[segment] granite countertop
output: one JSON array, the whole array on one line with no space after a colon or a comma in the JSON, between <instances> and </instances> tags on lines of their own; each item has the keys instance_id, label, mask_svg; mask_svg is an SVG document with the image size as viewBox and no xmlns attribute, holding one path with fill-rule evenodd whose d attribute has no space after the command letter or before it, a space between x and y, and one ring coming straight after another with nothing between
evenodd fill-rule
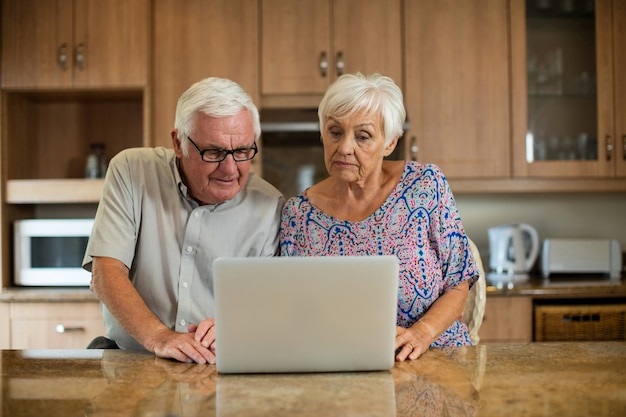
<instances>
[{"instance_id":1,"label":"granite countertop","mask_svg":"<svg viewBox=\"0 0 626 417\"><path fill-rule=\"evenodd\" d=\"M88 287L4 287L0 292L0 302L70 302L99 301Z\"/></svg>"},{"instance_id":2,"label":"granite countertop","mask_svg":"<svg viewBox=\"0 0 626 417\"><path fill-rule=\"evenodd\" d=\"M626 414L626 342L510 344L428 350L418 361L397 363L391 371L359 373L239 375L219 375L213 365L184 364L157 358L150 354L115 350L33 350L0 352L2 407L2 415L14 417L33 416L132 416L136 417L185 416L362 416L504 416L621 416Z\"/></svg>"},{"instance_id":3,"label":"granite countertop","mask_svg":"<svg viewBox=\"0 0 626 417\"><path fill-rule=\"evenodd\" d=\"M546 297L570 297L574 298L587 297L591 298L618 297L626 297L626 277L611 279L604 277L584 275L565 275L544 279L540 276L533 275L526 282L518 283L505 284L501 282L494 284L488 281L487 290L487 296L502 296L521 295L532 296L537 298Z\"/></svg>"}]
</instances>

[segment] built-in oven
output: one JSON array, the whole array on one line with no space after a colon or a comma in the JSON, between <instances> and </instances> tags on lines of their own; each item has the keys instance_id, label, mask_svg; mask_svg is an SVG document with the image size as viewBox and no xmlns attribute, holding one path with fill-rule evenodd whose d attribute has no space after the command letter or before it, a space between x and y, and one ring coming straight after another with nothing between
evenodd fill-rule
<instances>
[{"instance_id":1,"label":"built-in oven","mask_svg":"<svg viewBox=\"0 0 626 417\"><path fill-rule=\"evenodd\" d=\"M319 122L316 107L307 109L262 109L260 113L262 135L260 156L262 157L262 176L281 191L288 198L297 194L328 176L323 157L323 147L321 141ZM404 159L403 146L401 138L396 149L387 159Z\"/></svg>"}]
</instances>

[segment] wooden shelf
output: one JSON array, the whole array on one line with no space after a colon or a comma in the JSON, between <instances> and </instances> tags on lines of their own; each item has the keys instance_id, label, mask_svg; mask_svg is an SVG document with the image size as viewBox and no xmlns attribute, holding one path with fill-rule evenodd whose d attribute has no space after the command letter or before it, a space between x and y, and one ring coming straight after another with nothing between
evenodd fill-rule
<instances>
[{"instance_id":1,"label":"wooden shelf","mask_svg":"<svg viewBox=\"0 0 626 417\"><path fill-rule=\"evenodd\" d=\"M6 197L6 202L10 204L34 204L57 203L95 203L99 202L101 196L104 183L104 179L38 179L36 180L10 180L7 182Z\"/></svg>"},{"instance_id":2,"label":"wooden shelf","mask_svg":"<svg viewBox=\"0 0 626 417\"><path fill-rule=\"evenodd\" d=\"M552 178L512 178L458 179L450 178L449 182L453 192L456 194L540 194L545 193L556 194L579 193L621 193L626 192L626 178L599 178L595 179L569 178L556 179Z\"/></svg>"}]
</instances>

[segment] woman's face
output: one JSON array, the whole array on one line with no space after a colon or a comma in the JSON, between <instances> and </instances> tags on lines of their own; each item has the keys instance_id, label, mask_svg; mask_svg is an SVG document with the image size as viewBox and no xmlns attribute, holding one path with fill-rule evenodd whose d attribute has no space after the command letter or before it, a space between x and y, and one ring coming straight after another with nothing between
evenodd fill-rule
<instances>
[{"instance_id":1,"label":"woman's face","mask_svg":"<svg viewBox=\"0 0 626 417\"><path fill-rule=\"evenodd\" d=\"M192 144L188 142L188 158L184 155L175 129L172 133L173 144L176 155L180 159L181 174L188 189L189 195L201 204L217 204L234 198L244 187L247 181L252 161L235 162L232 155L228 155L222 162L204 162ZM191 138L201 151L208 148L229 150L252 147L254 143L254 131L252 119L248 110L243 110L235 116L216 118L200 113L196 117L194 130Z\"/></svg>"},{"instance_id":2,"label":"woman's face","mask_svg":"<svg viewBox=\"0 0 626 417\"><path fill-rule=\"evenodd\" d=\"M371 176L381 173L383 158L393 152L397 143L396 137L389 145L385 145L385 138L383 128L382 118L380 114L362 111L353 115L344 117L329 117L326 121L322 134L322 140L324 148L324 157L327 170L331 176L338 180L350 183L366 183Z\"/></svg>"}]
</instances>

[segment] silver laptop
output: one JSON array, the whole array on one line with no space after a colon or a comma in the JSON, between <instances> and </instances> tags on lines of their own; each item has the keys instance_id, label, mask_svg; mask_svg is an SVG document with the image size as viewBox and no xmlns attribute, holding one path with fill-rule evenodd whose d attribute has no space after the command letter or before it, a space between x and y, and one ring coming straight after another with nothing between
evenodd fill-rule
<instances>
[{"instance_id":1,"label":"silver laptop","mask_svg":"<svg viewBox=\"0 0 626 417\"><path fill-rule=\"evenodd\" d=\"M216 258L213 266L215 303L217 370L222 373L259 373L369 371L390 369L394 364L394 353L399 266L397 258L392 256L360 257L330 257Z\"/></svg>"}]
</instances>

